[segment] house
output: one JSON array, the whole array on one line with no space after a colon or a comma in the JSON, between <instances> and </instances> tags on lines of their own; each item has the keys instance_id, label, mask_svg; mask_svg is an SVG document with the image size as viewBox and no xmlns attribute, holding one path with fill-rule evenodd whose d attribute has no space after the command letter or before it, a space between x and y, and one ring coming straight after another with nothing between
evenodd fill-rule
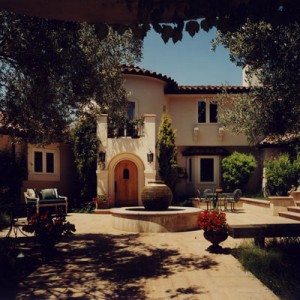
<instances>
[{"instance_id":1,"label":"house","mask_svg":"<svg viewBox=\"0 0 300 300\"><path fill-rule=\"evenodd\" d=\"M253 153L258 159L259 155L257 148L249 146L246 137L241 135L237 136L228 131L219 123L217 114L218 108L217 96L222 90L223 86L180 86L170 77L134 66L128 66L124 68L125 86L129 94L128 111L128 116L132 118L143 118L143 127L137 138L133 138L124 132L123 136L118 135L112 136L107 121L108 115L99 115L97 122L97 134L101 142L99 153L99 162L97 170L97 194L107 193L114 201L115 206L126 206L141 205L141 193L144 186L158 177L158 166L156 158L156 152L157 134L163 112L169 113L172 120L172 128L177 131L176 142L178 154L177 159L181 171L176 193L180 196L195 195L195 189L216 188L222 184L221 175L221 159L234 151ZM257 191L262 183L256 179L261 170L258 169L248 184L248 190ZM249 88L242 86L227 86L228 94L246 93ZM148 159L153 154L153 161Z\"/></svg>"},{"instance_id":2,"label":"house","mask_svg":"<svg viewBox=\"0 0 300 300\"><path fill-rule=\"evenodd\" d=\"M13 200L23 202L24 200L22 196L24 191L25 191L29 188L34 188L39 190L45 188L57 188L60 194L70 197L72 194L72 189L74 182L74 168L72 150L68 144L58 143L54 143L43 147L36 145L27 144L23 142L19 142L15 143L8 135L0 134L0 153L8 153L12 154L12 159L21 160L24 165L24 174L17 174L22 177L22 187L19 199L15 199Z\"/></svg>"},{"instance_id":3,"label":"house","mask_svg":"<svg viewBox=\"0 0 300 300\"><path fill-rule=\"evenodd\" d=\"M172 128L176 130L177 160L180 170L176 192L178 196L194 196L197 189L216 188L222 185L221 162L222 158L235 151L253 154L259 162L260 166L251 178L247 187L247 191L258 191L261 187L262 162L260 158L259 148L249 145L245 136L241 135L237 136L226 130L218 121L218 95L224 87L220 86L180 86L171 77L134 66L125 66L124 70L125 88L129 94L128 105L128 117L133 120L139 119L143 122L132 122L132 128L111 129L108 123L108 115L98 115L97 120L97 134L101 142L99 152L97 171L97 194L108 194L113 200L115 206L130 206L141 205L141 193L144 186L158 178L158 165L156 157L156 147L158 130L163 112L170 114L172 122ZM26 155L27 169L27 176L23 181L22 192L29 188L58 188L60 194L68 196L71 200L74 181L74 168L71 148L66 144L55 143L42 147L35 145L18 145L18 151ZM227 86L228 94L246 93L249 89L245 86ZM1 136L0 141L0 150L10 148L11 142L7 136Z\"/></svg>"}]
</instances>

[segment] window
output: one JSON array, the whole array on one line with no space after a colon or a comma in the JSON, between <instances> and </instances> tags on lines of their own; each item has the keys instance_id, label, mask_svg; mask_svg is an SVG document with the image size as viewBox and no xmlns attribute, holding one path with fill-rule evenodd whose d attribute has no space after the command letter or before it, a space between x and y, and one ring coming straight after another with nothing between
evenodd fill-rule
<instances>
[{"instance_id":1,"label":"window","mask_svg":"<svg viewBox=\"0 0 300 300\"><path fill-rule=\"evenodd\" d=\"M217 103L210 102L210 123L216 123L218 122L217 115Z\"/></svg>"},{"instance_id":2,"label":"window","mask_svg":"<svg viewBox=\"0 0 300 300\"><path fill-rule=\"evenodd\" d=\"M129 170L128 169L124 169L123 172L123 179L129 179Z\"/></svg>"},{"instance_id":3,"label":"window","mask_svg":"<svg viewBox=\"0 0 300 300\"><path fill-rule=\"evenodd\" d=\"M206 123L206 102L204 101L199 101L198 104L198 123Z\"/></svg>"},{"instance_id":4,"label":"window","mask_svg":"<svg viewBox=\"0 0 300 300\"><path fill-rule=\"evenodd\" d=\"M129 101L127 105L127 111L128 117L131 121L132 120L135 118L135 102Z\"/></svg>"},{"instance_id":5,"label":"window","mask_svg":"<svg viewBox=\"0 0 300 300\"><path fill-rule=\"evenodd\" d=\"M212 158L200 158L200 182L214 182L214 159Z\"/></svg>"},{"instance_id":6,"label":"window","mask_svg":"<svg viewBox=\"0 0 300 300\"><path fill-rule=\"evenodd\" d=\"M34 173L49 174L54 174L55 172L55 151L49 150L34 150L33 155L34 157L33 162L34 160L34 165L33 167Z\"/></svg>"},{"instance_id":7,"label":"window","mask_svg":"<svg viewBox=\"0 0 300 300\"><path fill-rule=\"evenodd\" d=\"M188 181L191 182L192 182L192 160L193 159L189 158L188 163L188 173L189 171L188 177Z\"/></svg>"},{"instance_id":8,"label":"window","mask_svg":"<svg viewBox=\"0 0 300 300\"><path fill-rule=\"evenodd\" d=\"M203 101L198 101L198 123L216 123L218 122L217 115L218 110L217 103L212 101L202 100Z\"/></svg>"}]
</instances>

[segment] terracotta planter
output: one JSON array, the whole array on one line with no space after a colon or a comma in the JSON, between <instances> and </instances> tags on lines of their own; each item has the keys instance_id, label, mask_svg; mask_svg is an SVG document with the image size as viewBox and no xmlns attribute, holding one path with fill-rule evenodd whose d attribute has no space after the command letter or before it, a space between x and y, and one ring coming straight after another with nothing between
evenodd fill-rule
<instances>
[{"instance_id":1,"label":"terracotta planter","mask_svg":"<svg viewBox=\"0 0 300 300\"><path fill-rule=\"evenodd\" d=\"M99 203L101 202L96 202L96 209L106 209L110 208L110 205L108 201L104 202Z\"/></svg>"},{"instance_id":2,"label":"terracotta planter","mask_svg":"<svg viewBox=\"0 0 300 300\"><path fill-rule=\"evenodd\" d=\"M148 185L143 188L141 195L142 202L146 210L152 211L156 211L167 210L169 206L171 203L173 195L169 187L162 182L160 181L157 181L153 182L149 182Z\"/></svg>"},{"instance_id":3,"label":"terracotta planter","mask_svg":"<svg viewBox=\"0 0 300 300\"><path fill-rule=\"evenodd\" d=\"M228 233L222 231L218 232L212 231L204 231L204 235L205 239L212 243L213 246L218 246L221 242L225 241L228 237Z\"/></svg>"}]
</instances>

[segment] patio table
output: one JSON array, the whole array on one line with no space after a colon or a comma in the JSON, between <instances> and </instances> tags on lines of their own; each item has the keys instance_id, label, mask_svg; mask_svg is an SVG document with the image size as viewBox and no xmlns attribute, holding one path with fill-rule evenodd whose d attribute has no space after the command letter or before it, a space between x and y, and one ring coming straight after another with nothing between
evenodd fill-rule
<instances>
[{"instance_id":1,"label":"patio table","mask_svg":"<svg viewBox=\"0 0 300 300\"><path fill-rule=\"evenodd\" d=\"M220 193L214 192L212 193L206 193L205 195L212 197L213 206L213 210L214 209L218 208L216 209L222 210L222 203L225 211L226 209L227 211L227 205L226 198L234 196L233 195L233 193Z\"/></svg>"}]
</instances>

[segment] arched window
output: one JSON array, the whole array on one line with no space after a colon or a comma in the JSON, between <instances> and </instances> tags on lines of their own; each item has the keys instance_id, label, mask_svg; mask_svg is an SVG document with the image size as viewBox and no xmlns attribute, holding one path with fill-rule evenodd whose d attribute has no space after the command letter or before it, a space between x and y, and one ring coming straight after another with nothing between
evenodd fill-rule
<instances>
[{"instance_id":1,"label":"arched window","mask_svg":"<svg viewBox=\"0 0 300 300\"><path fill-rule=\"evenodd\" d=\"M129 179L129 171L127 168L123 170L123 179Z\"/></svg>"}]
</instances>

